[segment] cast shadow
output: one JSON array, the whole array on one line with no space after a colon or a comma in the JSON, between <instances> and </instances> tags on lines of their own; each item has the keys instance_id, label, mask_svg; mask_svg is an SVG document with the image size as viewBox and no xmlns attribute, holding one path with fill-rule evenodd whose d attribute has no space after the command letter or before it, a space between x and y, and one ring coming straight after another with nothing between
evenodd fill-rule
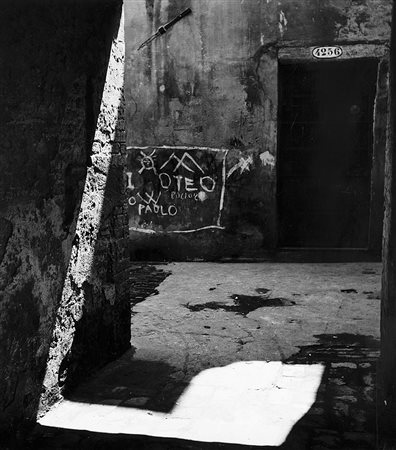
<instances>
[{"instance_id":1,"label":"cast shadow","mask_svg":"<svg viewBox=\"0 0 396 450\"><path fill-rule=\"evenodd\" d=\"M302 347L299 352L284 361L285 365L320 364L325 367L315 401L309 410L292 428L283 444L277 447L198 442L180 439L160 438L149 436L132 436L69 430L52 429L48 427L42 427L36 436L41 449L51 448L51 443L56 442L62 445L73 440L77 448L99 449L103 448L164 449L263 449L300 450L314 449L371 450L376 449L376 404L375 399L377 362L379 354L379 341L371 336L357 335L344 333L336 335L325 334L314 336L318 339L315 344ZM69 396L69 400L107 405L116 404L126 407L164 412L171 412L179 398L188 387L192 378L172 383L172 367L164 363L134 360L132 351L127 353L117 362L111 364L88 390L87 386L78 388ZM115 389L122 386L126 389Z\"/></svg>"}]
</instances>

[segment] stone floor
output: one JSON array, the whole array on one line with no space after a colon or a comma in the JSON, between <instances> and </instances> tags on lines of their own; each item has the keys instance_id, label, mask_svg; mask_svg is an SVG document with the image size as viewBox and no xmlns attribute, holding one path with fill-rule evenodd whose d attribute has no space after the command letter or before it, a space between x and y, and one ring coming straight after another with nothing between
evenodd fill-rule
<instances>
[{"instance_id":1,"label":"stone floor","mask_svg":"<svg viewBox=\"0 0 396 450\"><path fill-rule=\"evenodd\" d=\"M156 449L211 448L354 449L360 450L376 448L375 374L379 348L379 296L381 265L372 263L325 264L255 264L173 263L161 266L136 266L132 275L132 349L68 395L64 401L40 420L40 428L31 444L42 448L151 448Z\"/></svg>"}]
</instances>

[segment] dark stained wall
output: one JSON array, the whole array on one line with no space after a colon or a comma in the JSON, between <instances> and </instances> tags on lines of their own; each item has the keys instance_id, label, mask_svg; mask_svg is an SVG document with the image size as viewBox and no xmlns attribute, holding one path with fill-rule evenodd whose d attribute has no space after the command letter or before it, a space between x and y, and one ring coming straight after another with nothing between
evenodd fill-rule
<instances>
[{"instance_id":1,"label":"dark stained wall","mask_svg":"<svg viewBox=\"0 0 396 450\"><path fill-rule=\"evenodd\" d=\"M391 53L390 62L389 105L390 111L388 125L388 136L386 150L385 177L385 207L383 237L383 265L381 299L381 377L379 387L379 424L381 433L385 442L382 448L394 445L396 432L394 426L396 418L396 383L395 379L396 363L396 160L395 155L396 133L396 116L395 112L396 104L396 28L392 24ZM396 10L393 10L393 20L396 20ZM391 444L385 443L389 439Z\"/></svg>"},{"instance_id":2,"label":"dark stained wall","mask_svg":"<svg viewBox=\"0 0 396 450\"><path fill-rule=\"evenodd\" d=\"M123 43L115 42L120 21L121 3L111 0L90 1L68 0L54 1L39 0L35 1L4 1L1 6L0 23L0 136L0 165L3 173L0 179L0 416L1 440L6 436L2 430L36 418L40 396L44 408L59 397L64 378L84 361L91 367L113 356L129 346L129 310L120 283L115 287L117 279L122 278L122 253L119 247L125 229L121 185L113 180L122 180L122 166L117 169L116 158L124 144L125 135L115 131L123 128L122 107L111 99L122 98L122 85L117 77L117 64L123 69ZM47 363L50 346L58 349L57 360ZM82 322L85 328L79 334L80 344L74 340L76 351L70 348ZM111 77L106 77L109 60L113 61ZM90 359L81 349L81 341L84 348L90 348ZM100 105L105 87L107 103ZM111 57L111 49L118 46L120 51ZM83 212L78 213L83 197ZM98 204L105 196L104 207Z\"/></svg>"},{"instance_id":3,"label":"dark stained wall","mask_svg":"<svg viewBox=\"0 0 396 450\"><path fill-rule=\"evenodd\" d=\"M127 0L125 4L126 18L126 64L127 146L132 147L152 146L145 152L149 153L157 146L207 147L227 150L226 188L222 218L223 231L214 229L185 234L167 232L155 218L151 233L136 232L135 225L140 219L142 227L148 227L151 221L138 218L137 207L130 208L131 242L131 257L137 259L215 259L227 257L261 257L270 254L277 246L276 184L277 160L278 76L278 55L281 49L337 44L347 46L387 43L389 39L391 0L276 1L270 0L198 0L193 2L186 0ZM191 7L193 13L175 25L173 29L142 50L137 51L138 45L186 7ZM383 147L386 110L381 101L375 123ZM382 170L375 164L377 192L381 192ZM375 246L379 249L381 218L373 227L376 231ZM174 225L183 230L184 218L175 217ZM386 71L381 76L381 83L386 84ZM141 151L131 148L130 153ZM130 196L137 193L130 189ZM376 204L382 203L377 196Z\"/></svg>"}]
</instances>

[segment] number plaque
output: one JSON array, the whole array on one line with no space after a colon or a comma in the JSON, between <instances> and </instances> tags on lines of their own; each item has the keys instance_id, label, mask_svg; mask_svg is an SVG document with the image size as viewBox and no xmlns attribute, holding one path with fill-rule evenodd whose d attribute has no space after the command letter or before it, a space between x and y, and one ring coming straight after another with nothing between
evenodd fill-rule
<instances>
[{"instance_id":1,"label":"number plaque","mask_svg":"<svg viewBox=\"0 0 396 450\"><path fill-rule=\"evenodd\" d=\"M320 59L328 59L337 58L341 56L343 52L342 48L337 46L326 46L322 47L315 47L312 51L313 58L314 57Z\"/></svg>"}]
</instances>

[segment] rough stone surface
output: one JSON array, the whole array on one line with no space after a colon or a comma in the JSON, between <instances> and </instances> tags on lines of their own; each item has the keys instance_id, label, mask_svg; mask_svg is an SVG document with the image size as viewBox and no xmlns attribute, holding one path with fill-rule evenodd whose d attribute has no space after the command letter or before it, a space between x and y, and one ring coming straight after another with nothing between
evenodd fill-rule
<instances>
[{"instance_id":1,"label":"rough stone surface","mask_svg":"<svg viewBox=\"0 0 396 450\"><path fill-rule=\"evenodd\" d=\"M119 2L103 0L99 2L71 0L54 3L47 1L3 1L0 22L0 58L2 69L0 80L1 113L0 118L2 176L0 182L0 420L2 428L17 424L26 419L35 419L50 347L61 357L55 362L53 358L47 374L42 400L44 405L54 400L59 391L58 385L68 366L72 369L81 354L75 351L65 363L62 374L58 374L58 366L70 347L72 334L78 323L85 324L84 339L92 344L102 335L104 353L92 355L91 364L101 362L128 343L129 327L120 321L114 327L114 321L122 310L122 283L117 279L123 277L121 240L126 236L120 183L117 178L122 170L110 153L120 151L125 139L124 133L114 131L124 127L124 120L117 122L118 112L112 98L101 104L112 41L118 28L121 8ZM123 87L117 72L123 65L123 43L114 41L111 68L113 72L106 85L104 99L112 91L121 99ZM55 318L58 326L54 334ZM62 299L62 309L57 311Z\"/></svg>"},{"instance_id":2,"label":"rough stone surface","mask_svg":"<svg viewBox=\"0 0 396 450\"><path fill-rule=\"evenodd\" d=\"M71 254L60 305L58 309L53 342L52 341L44 384L48 392L44 392L41 409L46 410L48 398L52 401L58 397L66 382L66 389L87 372L128 347L125 331L128 321L127 316L129 312L127 283L128 279L127 263L124 250L127 233L126 214L123 203L122 189L123 183L123 159L125 140L119 133L123 128L124 103L123 95L124 53L123 23L121 21L117 36L113 40L91 154L92 166L88 168Z\"/></svg>"}]
</instances>

